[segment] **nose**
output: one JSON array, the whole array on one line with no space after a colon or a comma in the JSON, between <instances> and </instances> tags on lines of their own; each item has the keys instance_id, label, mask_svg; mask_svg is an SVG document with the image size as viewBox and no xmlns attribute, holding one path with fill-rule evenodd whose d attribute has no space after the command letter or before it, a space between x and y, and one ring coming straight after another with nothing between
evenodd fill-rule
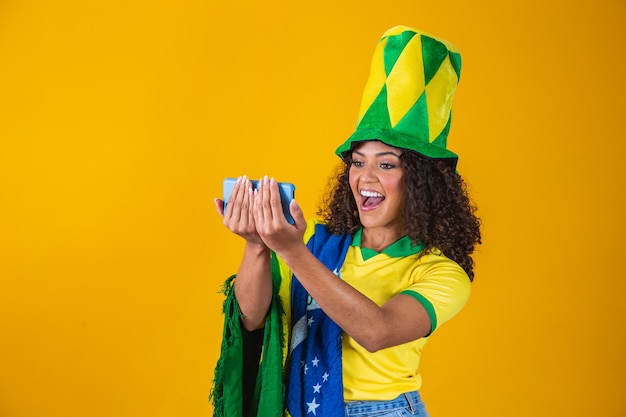
<instances>
[{"instance_id":1,"label":"nose","mask_svg":"<svg viewBox=\"0 0 626 417\"><path fill-rule=\"evenodd\" d=\"M360 178L361 182L366 183L370 183L374 182L378 179L377 178L375 174L375 168L376 167L371 164L366 164L363 168Z\"/></svg>"}]
</instances>

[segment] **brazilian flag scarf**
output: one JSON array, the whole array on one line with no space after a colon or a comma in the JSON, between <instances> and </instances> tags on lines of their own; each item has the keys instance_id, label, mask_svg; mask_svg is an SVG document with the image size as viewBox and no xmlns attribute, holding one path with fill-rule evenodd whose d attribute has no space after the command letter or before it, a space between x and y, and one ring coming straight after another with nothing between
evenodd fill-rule
<instances>
[{"instance_id":1,"label":"brazilian flag scarf","mask_svg":"<svg viewBox=\"0 0 626 417\"><path fill-rule=\"evenodd\" d=\"M222 308L225 317L221 351L215 370L213 388L210 396L214 407L214 417L282 417L284 407L292 417L306 416L310 414L328 417L343 416L343 385L341 375L341 330L319 307L293 275L291 282L291 344L288 361L284 358L285 336L283 332L284 309L278 293L283 282L277 258L272 254L272 270L273 296L264 329L249 333L241 327L239 309L233 290L234 275L227 280L223 289L226 299ZM315 224L315 232L307 243L309 250L327 267L337 275L352 240L351 235L332 235L323 224ZM283 383L283 374L286 376L286 387ZM283 366L286 362L286 368L283 373Z\"/></svg>"},{"instance_id":2,"label":"brazilian flag scarf","mask_svg":"<svg viewBox=\"0 0 626 417\"><path fill-rule=\"evenodd\" d=\"M281 278L276 257L272 253L272 278L274 291L264 328L250 333L241 327L241 313L234 292L234 275L227 279L223 288L226 299L223 305L224 325L220 355L215 368L213 386L209 399L213 401L214 417L282 417L284 392L282 378L284 337L282 322L284 311L278 293Z\"/></svg>"}]
</instances>

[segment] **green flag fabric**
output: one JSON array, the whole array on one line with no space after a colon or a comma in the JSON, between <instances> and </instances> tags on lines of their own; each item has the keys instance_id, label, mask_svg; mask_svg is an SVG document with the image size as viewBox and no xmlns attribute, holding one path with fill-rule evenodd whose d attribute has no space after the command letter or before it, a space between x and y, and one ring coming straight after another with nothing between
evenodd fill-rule
<instances>
[{"instance_id":1,"label":"green flag fabric","mask_svg":"<svg viewBox=\"0 0 626 417\"><path fill-rule=\"evenodd\" d=\"M282 322L284 311L278 292L282 281L277 260L273 252L271 266L272 271L273 297L263 330L248 333L241 325L241 313L234 292L234 275L227 279L223 288L226 299L223 304L224 326L220 355L215 368L213 386L209 399L212 401L214 409L213 417L282 417L284 405L283 365L284 363L283 352L285 341Z\"/></svg>"}]
</instances>

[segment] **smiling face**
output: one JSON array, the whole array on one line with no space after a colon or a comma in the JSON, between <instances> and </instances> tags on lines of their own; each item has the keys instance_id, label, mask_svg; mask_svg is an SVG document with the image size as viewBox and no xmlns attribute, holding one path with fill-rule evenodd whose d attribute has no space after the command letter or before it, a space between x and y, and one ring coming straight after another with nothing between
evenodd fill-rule
<instances>
[{"instance_id":1,"label":"smiling face","mask_svg":"<svg viewBox=\"0 0 626 417\"><path fill-rule=\"evenodd\" d=\"M402 236L403 226L402 213L403 193L402 178L404 174L400 158L402 150L385 144L379 141L366 141L357 145L352 152L352 162L349 172L349 178L350 186L358 208L360 220L364 228L364 234L367 229L381 233L393 242Z\"/></svg>"}]
</instances>

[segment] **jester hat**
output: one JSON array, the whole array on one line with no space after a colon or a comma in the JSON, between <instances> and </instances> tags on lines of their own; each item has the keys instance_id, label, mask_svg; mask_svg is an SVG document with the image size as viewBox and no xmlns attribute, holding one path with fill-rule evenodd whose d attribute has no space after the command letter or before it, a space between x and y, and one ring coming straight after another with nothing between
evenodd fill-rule
<instances>
[{"instance_id":1,"label":"jester hat","mask_svg":"<svg viewBox=\"0 0 626 417\"><path fill-rule=\"evenodd\" d=\"M375 50L371 65L369 78L364 89L356 130L342 145L337 148L336 154L342 158L346 157L355 142L371 140L379 140L391 146L412 150L431 158L447 158L456 166L457 155L446 149L451 120L451 113L454 94L460 78L461 58L455 46L444 40L406 26L396 26L384 33Z\"/></svg>"}]
</instances>

